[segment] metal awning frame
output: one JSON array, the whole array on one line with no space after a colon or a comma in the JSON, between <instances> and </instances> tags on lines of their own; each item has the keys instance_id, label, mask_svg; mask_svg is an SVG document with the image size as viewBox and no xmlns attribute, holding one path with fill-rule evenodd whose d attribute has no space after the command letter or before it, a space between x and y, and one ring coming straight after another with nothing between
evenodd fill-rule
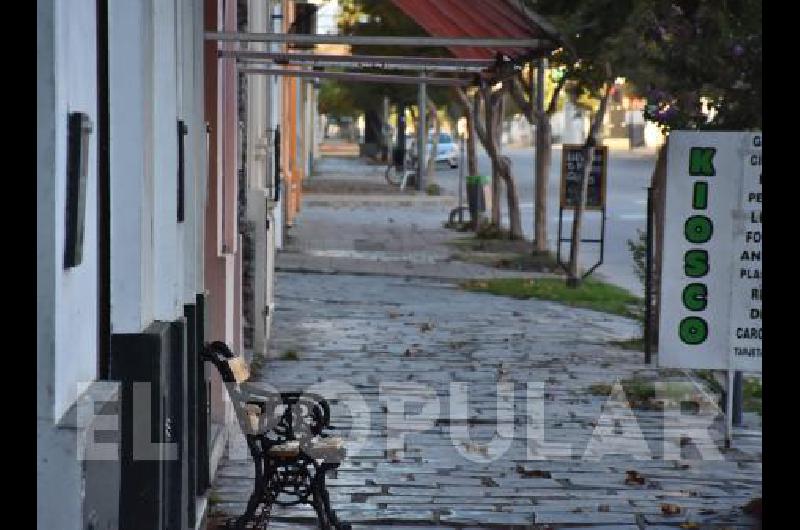
<instances>
[{"instance_id":1,"label":"metal awning frame","mask_svg":"<svg viewBox=\"0 0 800 530\"><path fill-rule=\"evenodd\" d=\"M302 69L274 68L259 68L244 66L239 66L238 71L245 74L253 74L324 79L332 79L344 81L396 84L405 84L418 85L422 83L429 85L446 86L460 86L465 87L473 84L473 79L458 77L403 76L404 75L376 74L356 72L332 72Z\"/></svg>"},{"instance_id":2,"label":"metal awning frame","mask_svg":"<svg viewBox=\"0 0 800 530\"><path fill-rule=\"evenodd\" d=\"M367 45L410 47L455 47L460 46L476 48L521 48L536 52L551 51L559 46L555 43L547 39L525 38L455 37L398 36L368 36L274 33L230 32L205 32L205 40L228 42L278 42L294 44L322 44Z\"/></svg>"},{"instance_id":3,"label":"metal awning frame","mask_svg":"<svg viewBox=\"0 0 800 530\"><path fill-rule=\"evenodd\" d=\"M428 72L479 73L496 65L498 61L483 59L462 59L427 57L351 55L324 55L305 53L290 53L235 50L228 51L222 50L218 52L218 57L237 58L241 63L260 64L319 66L341 68L396 70L408 70Z\"/></svg>"}]
</instances>

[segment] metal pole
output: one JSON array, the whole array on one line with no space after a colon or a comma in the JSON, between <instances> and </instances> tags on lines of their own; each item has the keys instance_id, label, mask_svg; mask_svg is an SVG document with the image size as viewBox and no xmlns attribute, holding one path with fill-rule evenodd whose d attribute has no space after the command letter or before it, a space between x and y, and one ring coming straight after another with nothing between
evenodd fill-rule
<instances>
[{"instance_id":1,"label":"metal pole","mask_svg":"<svg viewBox=\"0 0 800 530\"><path fill-rule=\"evenodd\" d=\"M418 169L416 183L416 187L419 192L423 189L423 183L425 176L425 155L427 140L427 136L426 109L427 105L426 84L423 80L418 86L418 107L419 121L417 134L418 140L417 148L418 162ZM425 79L421 74L420 79Z\"/></svg>"},{"instance_id":2,"label":"metal pole","mask_svg":"<svg viewBox=\"0 0 800 530\"><path fill-rule=\"evenodd\" d=\"M741 426L743 419L743 373L740 371L735 371L734 376L733 393L732 416L732 424L736 426Z\"/></svg>"},{"instance_id":3,"label":"metal pole","mask_svg":"<svg viewBox=\"0 0 800 530\"><path fill-rule=\"evenodd\" d=\"M645 262L645 304L644 327L644 340L645 364L650 364L651 360L652 344L652 317L651 313L652 303L652 247L653 243L652 222L653 215L652 192L652 187L647 187L647 194L646 235Z\"/></svg>"},{"instance_id":4,"label":"metal pole","mask_svg":"<svg viewBox=\"0 0 800 530\"><path fill-rule=\"evenodd\" d=\"M726 402L725 415L725 446L727 450L732 446L733 428L732 422L733 416L732 412L733 406L733 397L734 375L734 371L729 369L727 373Z\"/></svg>"},{"instance_id":5,"label":"metal pole","mask_svg":"<svg viewBox=\"0 0 800 530\"><path fill-rule=\"evenodd\" d=\"M390 143L391 137L389 129L389 97L384 95L383 104L383 113L382 134L385 152L385 159L388 165L391 155L390 150Z\"/></svg>"},{"instance_id":6,"label":"metal pole","mask_svg":"<svg viewBox=\"0 0 800 530\"><path fill-rule=\"evenodd\" d=\"M463 199L464 177L464 151L465 145L464 136L463 133L460 137L460 150L459 173L459 205L458 214L459 224L463 224Z\"/></svg>"},{"instance_id":7,"label":"metal pole","mask_svg":"<svg viewBox=\"0 0 800 530\"><path fill-rule=\"evenodd\" d=\"M220 50L217 56L221 58L235 58L244 63L249 64L296 65L361 69L367 68L385 70L410 70L432 72L449 72L471 74L478 73L494 65L494 61L488 61L488 64L479 63L478 65L468 64L462 65L432 63L421 57L416 61L407 61L405 57L394 59L390 57L376 56L359 56L363 58L357 61L347 56L334 56L303 54L291 54L264 52L244 50L232 50L226 51Z\"/></svg>"},{"instance_id":8,"label":"metal pole","mask_svg":"<svg viewBox=\"0 0 800 530\"><path fill-rule=\"evenodd\" d=\"M467 86L471 83L469 79L452 77L429 77L422 75L418 77L410 76L373 74L354 72L330 72L314 70L292 70L280 68L261 68L240 66L238 71L247 74L273 75L294 77L323 78L349 81L400 84L417 84L421 82L433 85L452 86Z\"/></svg>"},{"instance_id":9,"label":"metal pole","mask_svg":"<svg viewBox=\"0 0 800 530\"><path fill-rule=\"evenodd\" d=\"M516 48L537 49L544 48L551 49L558 46L546 39L496 38L472 38L389 36L365 36L279 33L233 32L205 32L204 36L205 40L237 42L278 42L300 44L332 44L355 45L369 45L403 47L455 47L459 46L477 48Z\"/></svg>"},{"instance_id":10,"label":"metal pole","mask_svg":"<svg viewBox=\"0 0 800 530\"><path fill-rule=\"evenodd\" d=\"M534 249L547 250L547 187L549 176L545 171L544 162L544 157L551 154L545 154L545 140L543 132L543 124L539 123L536 128L534 179L535 210L534 215L534 230L533 234L535 243ZM538 60L537 74L536 109L541 116L544 112L545 71L547 67L547 59ZM534 90L532 81L530 90ZM531 96L533 102L533 92ZM550 119L545 116L545 120Z\"/></svg>"},{"instance_id":11,"label":"metal pole","mask_svg":"<svg viewBox=\"0 0 800 530\"><path fill-rule=\"evenodd\" d=\"M360 64L376 65L397 64L409 69L416 66L435 67L470 68L483 69L493 67L497 62L493 59L467 59L436 57L405 56L365 55L322 55L313 53L277 52L268 52L249 50L218 50L218 57L236 57L242 59L260 59L269 60L281 64L286 63L309 62L314 64L327 63L346 63L352 66Z\"/></svg>"}]
</instances>

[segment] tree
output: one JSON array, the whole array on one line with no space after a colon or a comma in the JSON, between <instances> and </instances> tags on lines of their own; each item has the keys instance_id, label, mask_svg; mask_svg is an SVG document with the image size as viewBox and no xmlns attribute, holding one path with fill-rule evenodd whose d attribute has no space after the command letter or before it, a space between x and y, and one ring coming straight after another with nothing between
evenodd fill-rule
<instances>
[{"instance_id":1,"label":"tree","mask_svg":"<svg viewBox=\"0 0 800 530\"><path fill-rule=\"evenodd\" d=\"M382 0L342 0L342 16L339 24L341 33L362 36L401 35L408 36L423 36L427 35L418 24L390 1ZM342 88L364 113L379 118L384 96L388 96L391 101L409 104L415 118L419 115L419 111L414 113L413 103L417 101L417 87L413 85L350 83ZM446 48L424 47L404 47L400 49L390 46L363 46L355 45L351 47L352 54L379 55L407 55L423 57L446 57L450 54ZM426 114L429 124L439 127L437 110L448 103L450 95L446 87L432 86L428 85L426 91L428 96ZM435 148L425 162L428 169L429 183L433 183L435 164ZM364 72L385 73L381 70L366 70ZM438 135L433 141L438 143Z\"/></svg>"},{"instance_id":2,"label":"tree","mask_svg":"<svg viewBox=\"0 0 800 530\"><path fill-rule=\"evenodd\" d=\"M649 7L653 0L527 0L528 5L547 18L564 34L569 36L569 46L557 50L550 59L564 68L564 81L575 96L588 95L601 100L591 119L590 131L584 145L585 168L579 184L580 194L574 215L568 274L568 284L574 286L580 284L579 269L580 233L590 171L600 128L604 119L609 95L617 76L625 76L627 71L640 67L635 44L641 40L639 32L644 20L650 16Z\"/></svg>"},{"instance_id":3,"label":"tree","mask_svg":"<svg viewBox=\"0 0 800 530\"><path fill-rule=\"evenodd\" d=\"M753 0L721 1L703 1L652 2L652 17L643 24L637 50L641 57L639 68L628 75L639 85L647 88L646 118L660 125L665 134L674 129L721 130L760 130L762 125L762 31L761 2ZM667 141L660 149L651 180L654 222L652 283L655 287L653 312L655 325L653 336L657 339L657 324L660 311L660 286L664 224L666 215L665 206Z\"/></svg>"},{"instance_id":4,"label":"tree","mask_svg":"<svg viewBox=\"0 0 800 530\"><path fill-rule=\"evenodd\" d=\"M506 200L509 210L509 238L520 240L523 236L518 196L516 185L512 172L510 159L501 153L501 132L504 96L508 88L508 82L503 82L499 90L493 91L489 83L483 80L480 87L475 93L471 101L464 89L459 88L455 89L462 107L467 110L470 117L468 124L471 134L473 130L485 149L491 161L492 169L492 192L493 196L491 212L491 223L499 228L501 219L500 196L500 182L504 183L506 190Z\"/></svg>"},{"instance_id":5,"label":"tree","mask_svg":"<svg viewBox=\"0 0 800 530\"><path fill-rule=\"evenodd\" d=\"M543 69L548 62L541 60L537 70L540 80L537 95L537 103L533 101L533 82L526 83L522 72L510 82L510 92L514 100L530 124L536 125L536 153L534 207L534 253L544 253L548 252L547 241L547 186L550 172L552 155L552 131L550 119L556 110L558 101L567 78L563 76L558 80L550 95L548 105L544 106L544 74ZM533 75L533 63L528 71Z\"/></svg>"}]
</instances>

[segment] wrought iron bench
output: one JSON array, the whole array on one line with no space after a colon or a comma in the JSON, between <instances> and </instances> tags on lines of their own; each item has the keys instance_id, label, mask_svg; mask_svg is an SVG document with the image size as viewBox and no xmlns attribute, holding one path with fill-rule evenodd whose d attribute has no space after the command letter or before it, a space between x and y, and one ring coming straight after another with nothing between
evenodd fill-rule
<instances>
[{"instance_id":1,"label":"wrought iron bench","mask_svg":"<svg viewBox=\"0 0 800 530\"><path fill-rule=\"evenodd\" d=\"M339 520L331 506L325 482L326 473L339 467L345 455L342 439L322 432L330 426L330 406L323 397L301 393L275 393L248 383L249 371L243 357L235 355L223 342L213 342L206 345L202 353L203 359L211 362L217 368L228 391L255 466L255 483L244 514L227 522L227 528L239 530L250 529L263 530L268 526L272 505L289 506L308 504L314 508L321 529L350 530L350 525Z\"/></svg>"}]
</instances>

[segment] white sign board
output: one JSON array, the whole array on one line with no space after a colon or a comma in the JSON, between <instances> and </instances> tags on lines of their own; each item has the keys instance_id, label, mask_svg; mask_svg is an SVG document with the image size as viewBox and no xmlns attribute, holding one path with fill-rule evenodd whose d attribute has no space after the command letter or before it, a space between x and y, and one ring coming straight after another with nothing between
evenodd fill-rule
<instances>
[{"instance_id":1,"label":"white sign board","mask_svg":"<svg viewBox=\"0 0 800 530\"><path fill-rule=\"evenodd\" d=\"M668 147L664 237L662 257L661 303L659 333L659 366L672 368L761 371L762 322L761 317L761 204L761 133L672 131Z\"/></svg>"}]
</instances>

